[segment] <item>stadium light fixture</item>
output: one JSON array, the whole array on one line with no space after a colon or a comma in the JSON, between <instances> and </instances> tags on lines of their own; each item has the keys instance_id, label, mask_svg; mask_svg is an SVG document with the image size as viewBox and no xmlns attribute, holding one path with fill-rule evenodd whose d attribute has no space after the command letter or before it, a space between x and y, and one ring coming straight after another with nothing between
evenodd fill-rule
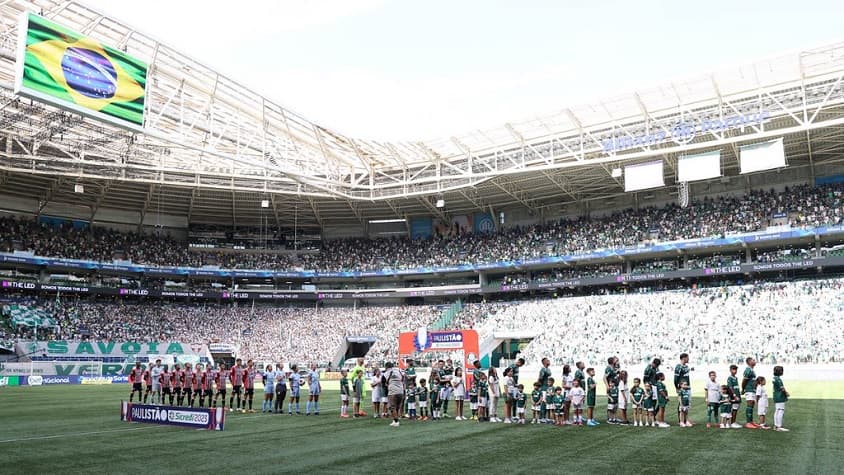
<instances>
[{"instance_id":1,"label":"stadium light fixture","mask_svg":"<svg viewBox=\"0 0 844 475\"><path fill-rule=\"evenodd\" d=\"M367 222L370 224L378 224L397 223L401 223L405 222L405 219L401 218L395 218L391 219L372 219Z\"/></svg>"},{"instance_id":2,"label":"stadium light fixture","mask_svg":"<svg viewBox=\"0 0 844 475\"><path fill-rule=\"evenodd\" d=\"M618 178L622 176L622 169L620 168L614 168L611 172L611 177L614 178Z\"/></svg>"},{"instance_id":3,"label":"stadium light fixture","mask_svg":"<svg viewBox=\"0 0 844 475\"><path fill-rule=\"evenodd\" d=\"M436 202L436 207L439 208L443 208L445 207L445 203L444 199L438 199Z\"/></svg>"},{"instance_id":4,"label":"stadium light fixture","mask_svg":"<svg viewBox=\"0 0 844 475\"><path fill-rule=\"evenodd\" d=\"M261 200L261 208L268 208L269 206L269 200L264 199L266 200Z\"/></svg>"},{"instance_id":5,"label":"stadium light fixture","mask_svg":"<svg viewBox=\"0 0 844 475\"><path fill-rule=\"evenodd\" d=\"M77 193L84 193L84 186L81 184L75 184L74 188L74 192Z\"/></svg>"}]
</instances>

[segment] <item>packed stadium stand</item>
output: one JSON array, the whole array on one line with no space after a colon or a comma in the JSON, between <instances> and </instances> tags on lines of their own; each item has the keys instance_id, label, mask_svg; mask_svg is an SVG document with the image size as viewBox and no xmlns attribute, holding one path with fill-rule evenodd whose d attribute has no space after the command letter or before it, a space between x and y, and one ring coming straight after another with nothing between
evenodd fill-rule
<instances>
[{"instance_id":1,"label":"packed stadium stand","mask_svg":"<svg viewBox=\"0 0 844 475\"><path fill-rule=\"evenodd\" d=\"M539 295L503 294L494 301L478 300L462 307L445 328L477 328L484 339L498 332L515 331L535 336L520 352L531 361L549 355L555 364L572 363L576 358L598 364L609 347L627 364L638 364L655 356L691 351L702 361L714 363L738 362L745 354L755 354L764 362L835 362L844 359L840 320L842 280L835 279L782 282L753 281L745 285L741 276L703 284L678 282L634 288L598 288L586 293L567 292ZM157 235L120 232L103 228L51 224L13 215L0 218L1 251L106 262L125 261L156 265L271 269L366 270L389 268L398 269L502 261L582 252L602 248L649 245L658 242L760 231L772 226L772 216L780 216L780 226L803 228L841 224L844 213L844 186L834 184L822 186L795 186L781 192L753 191L744 195L706 198L685 208L672 205L615 212L609 215L512 228L499 232L413 240L406 238L328 240L317 249L302 253L218 252L191 248L183 241ZM282 358L333 366L346 337L371 336L376 341L367 354L377 362L398 358L396 343L399 332L430 326L439 321L445 305L396 302L357 306L238 304L216 302L140 301L71 297L57 298L15 295L5 298L2 313L6 333L21 339L121 341L181 341L191 343L225 342L236 346L240 356L268 362ZM660 257L631 263L626 270L623 263L588 264L567 268L515 270L489 277L485 285L514 286L576 278L664 272L740 265L746 258L744 250L715 251L685 259ZM819 257L819 249L809 243L754 251L752 262L781 262ZM823 248L832 256L840 250Z\"/></svg>"},{"instance_id":2,"label":"packed stadium stand","mask_svg":"<svg viewBox=\"0 0 844 475\"><path fill-rule=\"evenodd\" d=\"M589 364L599 364L609 352L617 354L626 367L690 351L699 362L716 364L739 363L748 355L754 355L763 364L844 362L844 327L840 315L844 307L844 279L822 279L806 281L762 283L664 291L471 304L452 322L453 328L477 328L482 338L497 332L515 331L537 335L520 353L530 362L549 357L556 366L582 360ZM377 340L367 355L375 361L394 361L398 356L395 344L399 333L430 325L440 314L438 306L377 306L357 308L339 307L239 307L212 305L146 304L28 302L4 306L4 316L18 318L22 309L56 321L39 333L42 338L74 340L85 339L109 341L180 341L190 343L228 342L240 347L239 356L264 361L285 360L328 365L347 336L371 335Z\"/></svg>"},{"instance_id":3,"label":"packed stadium stand","mask_svg":"<svg viewBox=\"0 0 844 475\"><path fill-rule=\"evenodd\" d=\"M770 226L773 215L787 214L787 224L796 229L841 224L844 219L844 184L823 186L795 186L782 191L753 191L739 197L723 196L703 199L684 209L673 204L657 208L629 209L594 218L565 219L545 224L512 228L489 234L467 234L454 237L413 240L406 238L372 239L341 239L326 241L317 252L287 254L247 253L216 253L192 249L184 242L161 236L119 232L101 228L77 229L70 226L56 227L25 218L0 217L0 249L7 251L29 251L38 256L71 258L110 262L116 259L142 264L196 267L211 265L222 268L283 270L296 268L323 271L361 271L473 264L575 254L582 251L638 245L642 243L722 236L735 233L760 231ZM648 264L646 271L670 269L676 264L664 262L662 265Z\"/></svg>"}]
</instances>

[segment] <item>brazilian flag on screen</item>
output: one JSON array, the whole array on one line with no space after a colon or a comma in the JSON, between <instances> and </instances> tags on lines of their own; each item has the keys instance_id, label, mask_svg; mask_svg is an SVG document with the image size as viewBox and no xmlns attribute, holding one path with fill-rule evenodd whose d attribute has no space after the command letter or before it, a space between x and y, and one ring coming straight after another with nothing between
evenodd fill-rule
<instances>
[{"instance_id":1,"label":"brazilian flag on screen","mask_svg":"<svg viewBox=\"0 0 844 475\"><path fill-rule=\"evenodd\" d=\"M107 119L127 122L135 126L143 126L143 118L147 67L145 63L123 52L104 45L93 39L70 30L35 14L28 14L23 67L20 92L85 113L91 111L105 115Z\"/></svg>"}]
</instances>

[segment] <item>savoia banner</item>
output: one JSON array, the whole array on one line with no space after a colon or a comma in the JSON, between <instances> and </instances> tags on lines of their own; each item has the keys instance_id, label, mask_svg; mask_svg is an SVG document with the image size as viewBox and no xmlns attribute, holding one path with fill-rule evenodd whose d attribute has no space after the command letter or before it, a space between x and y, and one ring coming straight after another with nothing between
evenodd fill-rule
<instances>
[{"instance_id":1,"label":"savoia banner","mask_svg":"<svg viewBox=\"0 0 844 475\"><path fill-rule=\"evenodd\" d=\"M207 345L192 345L179 342L150 342L146 343L136 342L87 341L77 342L59 340L57 341L41 341L16 344L16 352L20 355L26 355L32 357L54 356L59 357L89 357L93 356L108 357L127 357L138 356L145 357L149 355L185 355L208 356Z\"/></svg>"}]
</instances>

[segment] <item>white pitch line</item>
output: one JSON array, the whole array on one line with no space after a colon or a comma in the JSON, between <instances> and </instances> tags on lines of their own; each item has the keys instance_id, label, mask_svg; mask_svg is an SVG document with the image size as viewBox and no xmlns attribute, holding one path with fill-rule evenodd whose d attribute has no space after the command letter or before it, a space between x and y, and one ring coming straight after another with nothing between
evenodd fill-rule
<instances>
[{"instance_id":1,"label":"white pitch line","mask_svg":"<svg viewBox=\"0 0 844 475\"><path fill-rule=\"evenodd\" d=\"M96 431L75 433L69 433L54 435L41 436L21 438L0 440L0 443L7 443L27 441L51 439L70 437L75 437L89 435L93 435L117 432L134 431L154 428L163 426L147 426L143 427L138 427L100 431Z\"/></svg>"},{"instance_id":2,"label":"white pitch line","mask_svg":"<svg viewBox=\"0 0 844 475\"><path fill-rule=\"evenodd\" d=\"M76 437L90 435L95 435L108 433L134 431L157 428L166 427L166 425L150 425L146 426L120 429L74 433L29 437L12 439L0 440L0 444L29 441ZM261 418L266 416L266 414L255 414L253 415L239 417L235 420L245 420ZM335 409L320 412L340 412Z\"/></svg>"}]
</instances>

